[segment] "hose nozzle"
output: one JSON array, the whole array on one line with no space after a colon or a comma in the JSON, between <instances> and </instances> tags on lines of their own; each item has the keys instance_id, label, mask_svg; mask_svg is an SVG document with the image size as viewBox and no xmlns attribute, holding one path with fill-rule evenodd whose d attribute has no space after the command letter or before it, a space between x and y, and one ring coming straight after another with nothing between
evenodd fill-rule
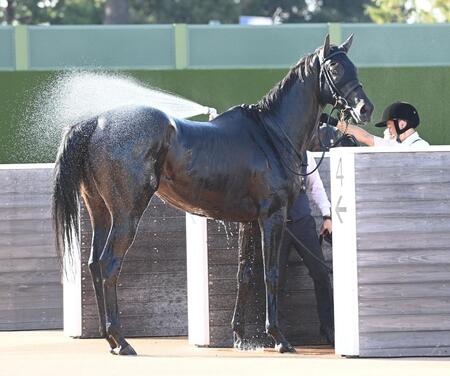
<instances>
[{"instance_id":1,"label":"hose nozzle","mask_svg":"<svg viewBox=\"0 0 450 376\"><path fill-rule=\"evenodd\" d=\"M217 109L209 107L206 107L206 111L205 115L206 114L209 116L209 120L211 120L215 118L218 114Z\"/></svg>"}]
</instances>

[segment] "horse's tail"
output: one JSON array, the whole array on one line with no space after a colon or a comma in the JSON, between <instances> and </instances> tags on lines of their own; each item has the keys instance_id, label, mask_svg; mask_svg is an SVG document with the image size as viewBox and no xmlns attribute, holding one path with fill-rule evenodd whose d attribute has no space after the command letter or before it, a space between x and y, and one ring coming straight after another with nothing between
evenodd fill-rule
<instances>
[{"instance_id":1,"label":"horse's tail","mask_svg":"<svg viewBox=\"0 0 450 376\"><path fill-rule=\"evenodd\" d=\"M97 125L97 118L94 118L78 123L68 129L64 135L58 153L55 164L54 171L53 193L52 200L52 210L53 224L56 237L56 246L60 264L64 273L68 271L69 266L73 268L74 252L74 242L79 242L79 217L80 187L86 176L85 171L86 167L87 151L90 139Z\"/></svg>"}]
</instances>

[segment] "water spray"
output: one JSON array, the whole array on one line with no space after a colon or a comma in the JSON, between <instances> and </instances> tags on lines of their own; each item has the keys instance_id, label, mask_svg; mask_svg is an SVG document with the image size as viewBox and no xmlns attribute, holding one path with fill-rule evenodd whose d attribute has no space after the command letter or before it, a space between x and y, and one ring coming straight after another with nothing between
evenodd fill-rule
<instances>
[{"instance_id":1,"label":"water spray","mask_svg":"<svg viewBox=\"0 0 450 376\"><path fill-rule=\"evenodd\" d=\"M36 154L35 150L41 150L56 149L57 143L64 128L111 110L129 106L150 106L158 109L176 118L188 118L200 115L208 115L210 120L217 115L217 110L180 97L142 83L134 78L121 74L109 72L72 71L57 74L42 86L34 90L34 99L20 121L23 125L21 137L23 143L33 149L25 153Z\"/></svg>"}]
</instances>

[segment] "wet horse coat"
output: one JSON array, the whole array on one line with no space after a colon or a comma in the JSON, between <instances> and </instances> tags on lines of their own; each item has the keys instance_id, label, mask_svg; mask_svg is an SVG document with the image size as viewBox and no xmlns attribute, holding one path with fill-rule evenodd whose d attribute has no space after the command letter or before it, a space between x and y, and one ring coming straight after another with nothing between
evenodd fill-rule
<instances>
[{"instance_id":1,"label":"wet horse coat","mask_svg":"<svg viewBox=\"0 0 450 376\"><path fill-rule=\"evenodd\" d=\"M324 46L301 60L275 88L256 105L235 107L209 122L203 123L174 118L152 107L129 107L116 109L71 127L65 135L56 161L53 203L53 212L59 251L71 257L73 236L77 236L78 220L78 201L82 195L89 212L93 228L92 248L89 263L97 299L100 319L100 332L108 341L113 353L126 355L136 353L121 334L116 288L117 281L125 254L133 242L139 221L154 193L174 206L188 212L217 219L241 222L241 237L238 298L232 324L237 346L241 344L243 334L242 307L246 297L248 268L245 246L245 240L257 225L260 229L266 289L266 331L273 339L280 352L294 351L279 329L277 316L278 266L279 250L284 230L287 210L297 195L301 182L298 173L302 162L298 157L313 133L325 104L338 102L359 121L369 120L373 107L357 81L356 70L346 54L351 43L351 38L340 47L330 46L328 36Z\"/></svg>"}]
</instances>

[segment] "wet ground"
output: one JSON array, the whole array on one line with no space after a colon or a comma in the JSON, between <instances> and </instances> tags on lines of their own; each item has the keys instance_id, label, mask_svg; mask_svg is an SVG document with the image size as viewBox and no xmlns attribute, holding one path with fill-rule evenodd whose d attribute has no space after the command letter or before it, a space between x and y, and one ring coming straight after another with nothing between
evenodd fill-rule
<instances>
[{"instance_id":1,"label":"wet ground","mask_svg":"<svg viewBox=\"0 0 450 376\"><path fill-rule=\"evenodd\" d=\"M131 338L130 342L139 355L135 357L122 357L109 355L106 341L97 339L89 340L81 340L64 337L62 331L33 331L31 332L0 332L0 376L31 375L35 376L46 375L76 376L93 375L97 376L162 375L206 375L210 376L233 375L297 375L369 376L374 375L416 376L450 375L450 358L357 359L347 359L334 355L333 349L323 347L313 348L297 347L297 354L279 354L272 350L242 352L231 349L219 349L199 348L189 345L186 338Z\"/></svg>"}]
</instances>

